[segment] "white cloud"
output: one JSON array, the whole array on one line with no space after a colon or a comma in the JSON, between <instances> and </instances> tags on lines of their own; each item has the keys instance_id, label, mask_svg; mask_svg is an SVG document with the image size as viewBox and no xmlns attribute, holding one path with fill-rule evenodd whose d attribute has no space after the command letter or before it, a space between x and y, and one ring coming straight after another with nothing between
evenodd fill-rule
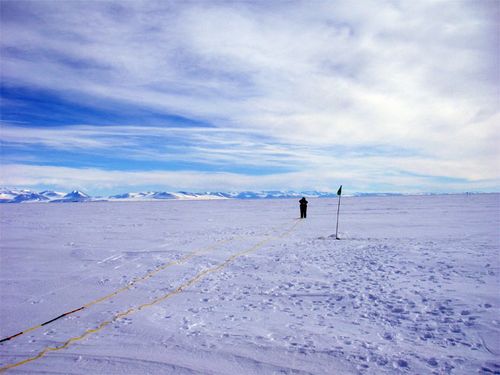
<instances>
[{"instance_id":1,"label":"white cloud","mask_svg":"<svg viewBox=\"0 0 500 375\"><path fill-rule=\"evenodd\" d=\"M0 174L0 185L10 187L30 187L36 190L49 186L59 189L71 190L77 188L85 191L104 194L110 194L117 191L152 190L232 191L282 189L309 190L334 191L338 185L344 184L350 192L363 191L447 192L460 191L492 191L499 184L499 179L485 179L480 176L476 179L468 180L463 177L444 179L439 175L435 175L436 169L431 161L422 159L406 160L372 157L362 169L354 167L361 165L354 157L335 164L319 165L310 169L304 168L296 172L255 175L240 173L212 172L187 170L181 171L168 171L160 170L142 171L106 170L95 168L77 168L20 164L5 164ZM472 163L441 162L437 169L453 171L458 175L474 174ZM408 163L412 165L413 175L403 172L409 167Z\"/></svg>"},{"instance_id":2,"label":"white cloud","mask_svg":"<svg viewBox=\"0 0 500 375\"><path fill-rule=\"evenodd\" d=\"M10 20L2 25L2 48L22 51L4 55L2 59L3 78L7 84L25 84L55 90L77 100L80 94L98 100L114 100L207 121L222 129L214 132L196 129L170 132L191 145L198 136L201 144L178 156L209 163L251 163L257 166L271 162L278 166L289 164L299 167L304 179L326 185L330 182L322 171L332 166L347 176L368 176L367 180L391 178L387 172L449 177L472 181L498 180L497 166L499 161L498 58L498 2L426 1L413 2L347 1L289 2L125 2L37 2L26 6L23 22ZM29 135L27 131L6 127L1 136L11 142L41 143L58 149L70 145L84 149L132 149L130 157L149 159L155 157L176 158L171 152L158 153L115 134L107 134L108 128L40 129ZM414 155L341 157L328 151L331 146L362 148L392 147L408 151ZM414 176L394 186L424 187L425 182ZM260 181L289 183L286 177L262 177ZM143 133L166 137L161 130L142 127ZM123 135L137 132L136 128L118 129Z\"/></svg>"}]
</instances>

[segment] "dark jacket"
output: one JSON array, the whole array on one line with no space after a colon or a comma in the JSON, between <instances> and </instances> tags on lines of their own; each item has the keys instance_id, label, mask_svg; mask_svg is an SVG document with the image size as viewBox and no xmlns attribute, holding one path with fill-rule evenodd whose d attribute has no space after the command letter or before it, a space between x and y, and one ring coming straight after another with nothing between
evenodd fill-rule
<instances>
[{"instance_id":1,"label":"dark jacket","mask_svg":"<svg viewBox=\"0 0 500 375\"><path fill-rule=\"evenodd\" d=\"M300 206L307 206L308 202L304 197L300 200L299 199Z\"/></svg>"}]
</instances>

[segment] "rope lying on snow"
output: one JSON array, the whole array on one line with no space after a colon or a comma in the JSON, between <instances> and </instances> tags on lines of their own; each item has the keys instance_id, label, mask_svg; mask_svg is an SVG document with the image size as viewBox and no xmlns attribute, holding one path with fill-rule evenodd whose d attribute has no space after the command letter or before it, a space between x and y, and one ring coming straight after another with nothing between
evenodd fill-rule
<instances>
[{"instance_id":1,"label":"rope lying on snow","mask_svg":"<svg viewBox=\"0 0 500 375\"><path fill-rule=\"evenodd\" d=\"M57 317L38 325L30 328L26 330L0 340L0 343L6 341L10 340L21 335L32 331L46 325L66 316L74 313L81 310L85 309L85 306L79 308L62 314Z\"/></svg>"},{"instance_id":2,"label":"rope lying on snow","mask_svg":"<svg viewBox=\"0 0 500 375\"><path fill-rule=\"evenodd\" d=\"M62 314L52 319L19 332L13 335L0 339L0 344L22 335L33 331L42 327L59 319L107 300L123 292L131 289L135 285L150 278L159 272L169 267L181 264L200 254L207 253L216 249L226 243L242 238L243 236L219 241L212 245L194 251L179 259L160 266L144 275L134 279L128 284L104 296L89 302L81 307Z\"/></svg>"},{"instance_id":3,"label":"rope lying on snow","mask_svg":"<svg viewBox=\"0 0 500 375\"><path fill-rule=\"evenodd\" d=\"M297 219L290 229L277 236L270 236L247 249L232 255L223 262L216 266L204 270L172 291L167 293L148 302L116 314L112 318L101 323L95 328L86 330L82 335L70 338L60 346L54 347L47 347L41 351L35 356L26 359L22 361L1 367L0 372L34 361L46 355L47 353L64 349L68 347L73 343L84 339L92 334L100 331L113 322L123 317L130 315L143 309L154 305L178 294L201 280L206 276L221 270L239 258L243 256L256 251L272 240L283 238L289 235L301 221Z\"/></svg>"}]
</instances>

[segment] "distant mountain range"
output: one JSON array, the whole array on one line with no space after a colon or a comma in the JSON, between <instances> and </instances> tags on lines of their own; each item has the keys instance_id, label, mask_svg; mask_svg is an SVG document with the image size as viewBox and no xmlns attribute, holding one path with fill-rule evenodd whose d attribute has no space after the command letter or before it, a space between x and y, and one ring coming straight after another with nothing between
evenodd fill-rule
<instances>
[{"instance_id":1,"label":"distant mountain range","mask_svg":"<svg viewBox=\"0 0 500 375\"><path fill-rule=\"evenodd\" d=\"M75 190L69 193L65 193L53 191L48 191L36 192L24 189L19 190L15 189L0 188L0 203L21 203L48 202L52 203L106 201L148 201L171 200L199 200L232 199L275 199L298 198L303 196L323 198L336 197L335 193L312 191L303 192L283 191L261 191L257 192L253 191L235 192L228 193L222 192L213 192L195 193L182 191L178 192L142 192L118 194L107 197L93 197L83 192Z\"/></svg>"},{"instance_id":2,"label":"distant mountain range","mask_svg":"<svg viewBox=\"0 0 500 375\"><path fill-rule=\"evenodd\" d=\"M23 189L14 189L0 188L0 203L33 203L37 202L58 203L74 202L131 201L151 201L174 200L210 200L233 199L281 199L294 198L298 199L303 196L310 198L332 198L337 196L335 192L306 191L302 192L286 191L249 191L225 193L226 192L213 192L195 193L182 191L178 192L141 192L127 193L103 197L98 196L93 197L83 192L77 190L67 193L52 191L32 192L34 191ZM406 194L396 193L354 193L347 196L368 197L379 196L401 196ZM432 193L414 194L415 195L437 195Z\"/></svg>"},{"instance_id":3,"label":"distant mountain range","mask_svg":"<svg viewBox=\"0 0 500 375\"><path fill-rule=\"evenodd\" d=\"M30 190L22 189L23 190L7 189L0 189L0 203L12 203L35 202L80 202L93 200L89 195L88 195L79 191L73 191L70 193L64 193L53 191L34 192Z\"/></svg>"}]
</instances>

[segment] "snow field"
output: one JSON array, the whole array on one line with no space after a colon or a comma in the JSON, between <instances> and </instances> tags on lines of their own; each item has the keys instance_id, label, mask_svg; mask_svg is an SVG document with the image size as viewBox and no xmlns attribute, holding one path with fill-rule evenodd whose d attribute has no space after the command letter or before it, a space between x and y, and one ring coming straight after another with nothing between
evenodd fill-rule
<instances>
[{"instance_id":1,"label":"snow field","mask_svg":"<svg viewBox=\"0 0 500 375\"><path fill-rule=\"evenodd\" d=\"M152 272L156 273L113 297L1 345L1 367L35 356L46 347L57 347L108 320L106 327L65 348L8 371L12 373L59 373L243 374L458 373L499 373L499 246L498 241L499 195L472 196L353 198L344 199L340 225L342 241L333 240L336 200L311 200L307 219L302 221L289 233L283 235L296 221L298 206L296 200L126 203L94 203L67 205L0 206L2 228L0 333L3 338L108 294ZM113 320L119 313L166 296L210 268L214 270L167 299L129 315ZM232 255L255 249L217 270Z\"/></svg>"}]
</instances>

